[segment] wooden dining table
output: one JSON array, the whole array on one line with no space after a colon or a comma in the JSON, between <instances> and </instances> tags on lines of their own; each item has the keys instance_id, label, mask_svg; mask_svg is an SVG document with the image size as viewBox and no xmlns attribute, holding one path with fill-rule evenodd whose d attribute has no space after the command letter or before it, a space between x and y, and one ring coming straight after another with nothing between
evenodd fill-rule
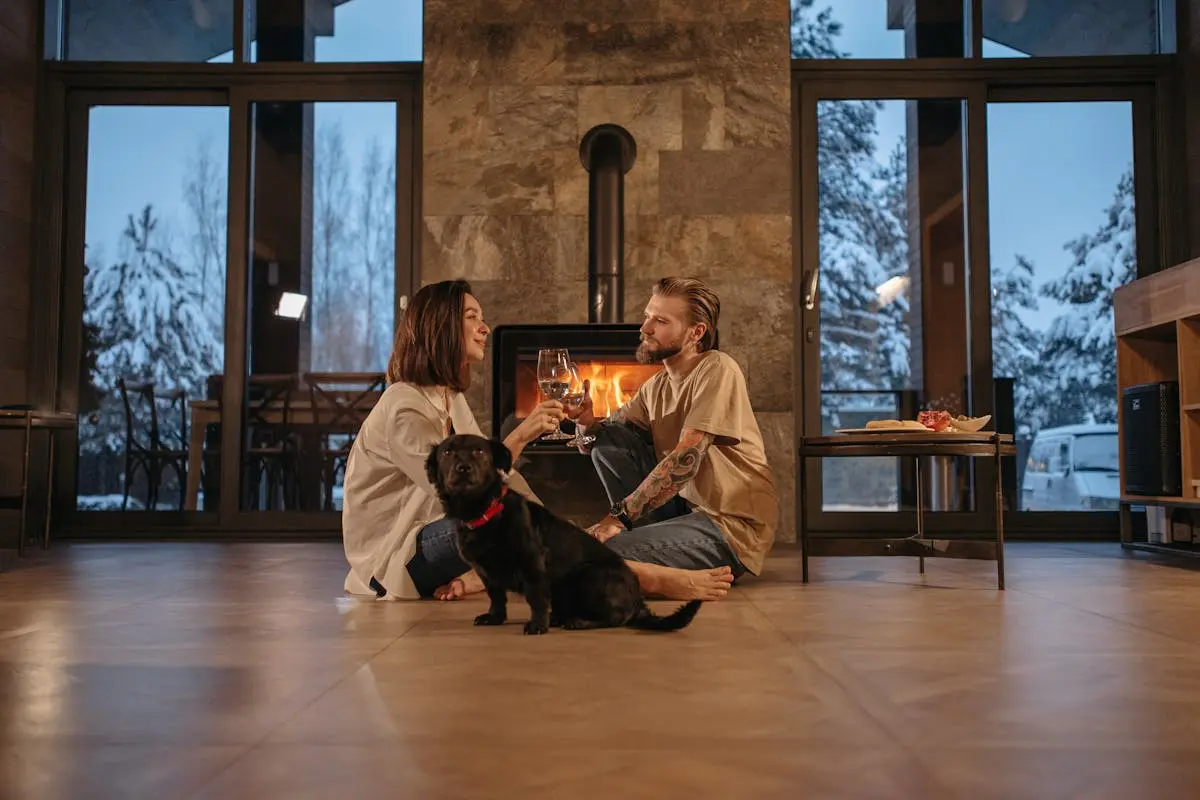
<instances>
[{"instance_id":1,"label":"wooden dining table","mask_svg":"<svg viewBox=\"0 0 1200 800\"><path fill-rule=\"evenodd\" d=\"M327 433L357 433L339 427L334 429L320 423L320 417L331 414L328 406L314 405L306 390L301 390L287 404L287 425L296 430L302 441L302 462L309 462L301 468L305 475L301 479L303 505L310 505L317 495L313 493L313 484L319 487L320 437ZM205 439L208 426L222 423L221 401L204 399L190 401L188 460L185 502L185 510L197 510L202 473ZM325 393L347 403L343 408L356 410L364 419L383 393L378 391L345 390ZM279 401L256 407L255 416L266 424L283 424L284 403Z\"/></svg>"}]
</instances>

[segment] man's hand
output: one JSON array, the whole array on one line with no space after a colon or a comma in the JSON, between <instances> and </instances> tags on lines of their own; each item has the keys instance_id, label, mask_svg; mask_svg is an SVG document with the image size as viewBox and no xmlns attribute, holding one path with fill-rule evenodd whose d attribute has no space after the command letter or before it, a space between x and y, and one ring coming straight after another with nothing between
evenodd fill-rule
<instances>
[{"instance_id":1,"label":"man's hand","mask_svg":"<svg viewBox=\"0 0 1200 800\"><path fill-rule=\"evenodd\" d=\"M588 528L587 532L599 541L604 542L625 531L625 529L621 522L610 516L607 516Z\"/></svg>"},{"instance_id":2,"label":"man's hand","mask_svg":"<svg viewBox=\"0 0 1200 800\"><path fill-rule=\"evenodd\" d=\"M592 427L596 421L593 409L593 403L590 393L590 379L584 379L582 390L583 396L579 404L573 407L569 404L564 405L566 417L582 427Z\"/></svg>"}]
</instances>

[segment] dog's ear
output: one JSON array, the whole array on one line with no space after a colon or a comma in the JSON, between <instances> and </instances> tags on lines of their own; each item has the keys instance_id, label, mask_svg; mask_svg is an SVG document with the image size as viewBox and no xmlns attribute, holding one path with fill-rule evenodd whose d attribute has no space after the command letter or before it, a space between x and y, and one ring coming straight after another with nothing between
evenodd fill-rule
<instances>
[{"instance_id":1,"label":"dog's ear","mask_svg":"<svg viewBox=\"0 0 1200 800\"><path fill-rule=\"evenodd\" d=\"M429 481L431 485L436 487L438 482L438 452L439 446L435 445L430 451L425 461L426 473Z\"/></svg>"},{"instance_id":2,"label":"dog's ear","mask_svg":"<svg viewBox=\"0 0 1200 800\"><path fill-rule=\"evenodd\" d=\"M491 452L493 465L497 470L507 473L512 470L513 462L511 452L503 442L497 439L490 439Z\"/></svg>"}]
</instances>

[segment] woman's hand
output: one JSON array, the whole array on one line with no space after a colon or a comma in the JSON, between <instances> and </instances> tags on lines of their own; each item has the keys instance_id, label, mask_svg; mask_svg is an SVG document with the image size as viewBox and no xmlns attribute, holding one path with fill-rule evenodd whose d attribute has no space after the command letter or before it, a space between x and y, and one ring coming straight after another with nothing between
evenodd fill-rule
<instances>
[{"instance_id":1,"label":"woman's hand","mask_svg":"<svg viewBox=\"0 0 1200 800\"><path fill-rule=\"evenodd\" d=\"M452 601L461 599L467 595L482 592L485 588L481 579L475 571L471 571L434 590L434 598L438 600Z\"/></svg>"},{"instance_id":2,"label":"woman's hand","mask_svg":"<svg viewBox=\"0 0 1200 800\"><path fill-rule=\"evenodd\" d=\"M546 433L556 430L565 415L563 404L559 401L547 400L538 405L508 436L506 443L514 453L514 459L519 453L519 449L514 449L514 446L521 449L527 444Z\"/></svg>"}]
</instances>

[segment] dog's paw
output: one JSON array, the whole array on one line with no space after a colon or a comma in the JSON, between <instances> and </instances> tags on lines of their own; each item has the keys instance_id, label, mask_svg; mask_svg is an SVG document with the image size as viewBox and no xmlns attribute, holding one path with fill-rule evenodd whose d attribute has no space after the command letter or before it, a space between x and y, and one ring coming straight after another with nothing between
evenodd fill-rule
<instances>
[{"instance_id":1,"label":"dog's paw","mask_svg":"<svg viewBox=\"0 0 1200 800\"><path fill-rule=\"evenodd\" d=\"M583 630L601 627L596 623L589 620L579 619L571 619L563 622L562 627L566 630Z\"/></svg>"},{"instance_id":2,"label":"dog's paw","mask_svg":"<svg viewBox=\"0 0 1200 800\"><path fill-rule=\"evenodd\" d=\"M524 634L529 635L541 635L548 632L548 627L545 623L535 620L531 620L524 625Z\"/></svg>"},{"instance_id":3,"label":"dog's paw","mask_svg":"<svg viewBox=\"0 0 1200 800\"><path fill-rule=\"evenodd\" d=\"M484 613L477 616L474 620L474 624L478 626L484 625L489 626L503 625L506 621L505 616L499 615L494 615L490 613Z\"/></svg>"}]
</instances>

